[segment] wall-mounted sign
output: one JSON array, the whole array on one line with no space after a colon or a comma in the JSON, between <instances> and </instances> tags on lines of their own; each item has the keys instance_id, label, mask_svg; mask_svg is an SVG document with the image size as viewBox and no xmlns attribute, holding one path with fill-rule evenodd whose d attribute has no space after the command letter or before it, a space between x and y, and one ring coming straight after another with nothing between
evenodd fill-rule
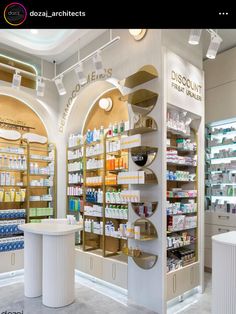
<instances>
[{"instance_id":1,"label":"wall-mounted sign","mask_svg":"<svg viewBox=\"0 0 236 314\"><path fill-rule=\"evenodd\" d=\"M167 51L166 60L166 64L167 92L167 102L170 104L187 109L194 112L195 110L199 113L202 112L203 108L202 104L204 103L204 76L203 71L193 65L172 52Z\"/></svg>"},{"instance_id":2,"label":"wall-mounted sign","mask_svg":"<svg viewBox=\"0 0 236 314\"><path fill-rule=\"evenodd\" d=\"M112 75L112 68L107 68L109 69L104 69L104 74L100 75L96 75L96 72L94 71L87 75L87 82L83 87L79 84L77 84L72 92L70 97L69 97L64 109L63 113L59 121L59 132L63 133L62 132L64 131L64 127L68 118L74 99L78 96L79 93L81 88L83 88L89 84L95 81L100 80L104 80L111 77Z\"/></svg>"}]
</instances>

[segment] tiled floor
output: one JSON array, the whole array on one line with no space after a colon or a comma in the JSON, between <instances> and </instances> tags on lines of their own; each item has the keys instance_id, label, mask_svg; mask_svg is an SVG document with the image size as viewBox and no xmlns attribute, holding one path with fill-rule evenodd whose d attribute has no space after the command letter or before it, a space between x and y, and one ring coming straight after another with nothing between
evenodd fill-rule
<instances>
[{"instance_id":1,"label":"tiled floor","mask_svg":"<svg viewBox=\"0 0 236 314\"><path fill-rule=\"evenodd\" d=\"M107 287L102 286L83 277L76 276L76 301L68 307L57 309L53 309L43 306L41 297L32 299L24 297L23 277L22 275L10 279L0 280L0 313L5 311L18 312L22 312L25 314L78 314L149 314L155 313L131 304L127 304L127 297L120 291L114 291ZM211 276L206 273L206 289L204 294L196 294L173 306L168 310L168 314L177 314L181 313L186 314L210 314L211 292Z\"/></svg>"}]
</instances>

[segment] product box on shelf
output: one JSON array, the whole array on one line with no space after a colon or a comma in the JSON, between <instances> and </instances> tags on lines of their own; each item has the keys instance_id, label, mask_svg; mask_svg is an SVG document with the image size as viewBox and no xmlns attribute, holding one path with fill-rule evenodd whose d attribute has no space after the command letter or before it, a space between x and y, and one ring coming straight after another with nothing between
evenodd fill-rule
<instances>
[{"instance_id":1,"label":"product box on shelf","mask_svg":"<svg viewBox=\"0 0 236 314\"><path fill-rule=\"evenodd\" d=\"M144 184L145 182L145 172L143 171L129 171L127 172L120 172L118 175L117 180L118 184Z\"/></svg>"},{"instance_id":2,"label":"product box on shelf","mask_svg":"<svg viewBox=\"0 0 236 314\"><path fill-rule=\"evenodd\" d=\"M140 191L138 190L123 190L122 192L121 190L120 197L121 195L121 199L124 203L133 202L140 202Z\"/></svg>"},{"instance_id":3,"label":"product box on shelf","mask_svg":"<svg viewBox=\"0 0 236 314\"><path fill-rule=\"evenodd\" d=\"M135 135L129 136L122 138L121 139L121 149L128 149L130 148L142 146L143 142L142 144L142 138L141 134L137 134Z\"/></svg>"}]
</instances>

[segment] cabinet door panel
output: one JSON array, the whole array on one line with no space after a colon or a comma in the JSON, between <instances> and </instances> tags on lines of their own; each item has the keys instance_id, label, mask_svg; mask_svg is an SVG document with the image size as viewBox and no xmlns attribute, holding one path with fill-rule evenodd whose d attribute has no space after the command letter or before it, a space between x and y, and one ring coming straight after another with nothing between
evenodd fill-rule
<instances>
[{"instance_id":1,"label":"cabinet door panel","mask_svg":"<svg viewBox=\"0 0 236 314\"><path fill-rule=\"evenodd\" d=\"M0 253L0 261L1 259L0 268L0 273L8 272L23 269L24 267L24 250L18 250L14 251L4 252Z\"/></svg>"},{"instance_id":2,"label":"cabinet door panel","mask_svg":"<svg viewBox=\"0 0 236 314\"><path fill-rule=\"evenodd\" d=\"M89 262L90 272L89 272L91 275L96 277L102 279L102 258L98 256L91 254L89 260Z\"/></svg>"}]
</instances>

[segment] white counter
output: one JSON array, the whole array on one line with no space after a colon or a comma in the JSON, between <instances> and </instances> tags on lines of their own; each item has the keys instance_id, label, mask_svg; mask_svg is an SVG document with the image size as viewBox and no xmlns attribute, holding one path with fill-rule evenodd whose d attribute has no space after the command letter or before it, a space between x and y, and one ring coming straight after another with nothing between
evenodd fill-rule
<instances>
[{"instance_id":1,"label":"white counter","mask_svg":"<svg viewBox=\"0 0 236 314\"><path fill-rule=\"evenodd\" d=\"M47 235L56 236L60 236L65 235L79 231L81 227L77 225L73 225L50 223L29 223L25 224L19 225L19 229L25 231L23 232L28 232L36 234Z\"/></svg>"},{"instance_id":2,"label":"white counter","mask_svg":"<svg viewBox=\"0 0 236 314\"><path fill-rule=\"evenodd\" d=\"M37 297L42 295L42 301L44 305L51 307L61 307L70 304L74 301L74 279L75 257L74 247L75 239L75 232L81 230L81 226L76 225L72 225L52 223L29 223L18 226L24 233L25 246L24 251L25 287L25 296L30 297Z\"/></svg>"},{"instance_id":3,"label":"white counter","mask_svg":"<svg viewBox=\"0 0 236 314\"><path fill-rule=\"evenodd\" d=\"M212 237L212 314L236 314L236 300L235 296L236 282L236 231L233 231L225 233L216 235Z\"/></svg>"}]
</instances>

